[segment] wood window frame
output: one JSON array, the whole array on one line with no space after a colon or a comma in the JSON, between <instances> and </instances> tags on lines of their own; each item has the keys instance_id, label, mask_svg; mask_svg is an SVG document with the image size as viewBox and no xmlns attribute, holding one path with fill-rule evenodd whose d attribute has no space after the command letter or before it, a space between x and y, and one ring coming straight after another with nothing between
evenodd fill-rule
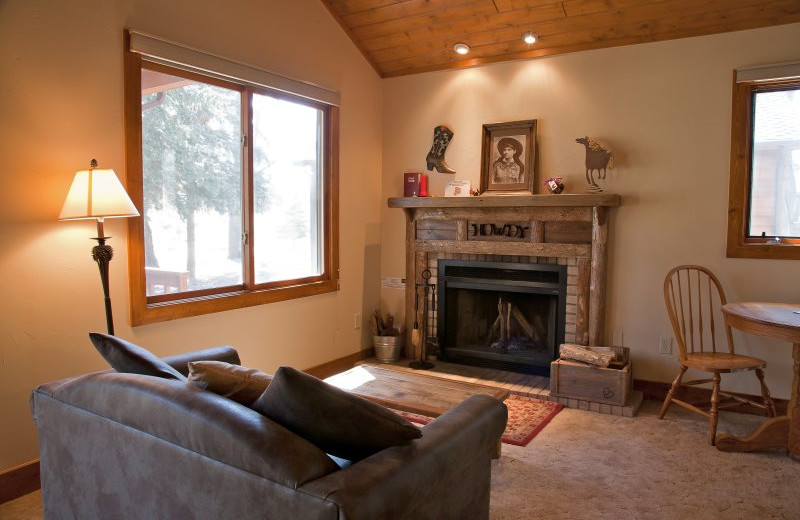
<instances>
[{"instance_id":1,"label":"wood window frame","mask_svg":"<svg viewBox=\"0 0 800 520\"><path fill-rule=\"evenodd\" d=\"M737 74L734 70L733 78L729 199L726 257L731 258L783 259L800 260L800 240L783 238L777 243L772 238L748 237L748 231L752 175L751 167L753 118L753 97L755 93L792 87L800 87L800 78L773 80L741 81L737 83Z\"/></svg>"},{"instance_id":2,"label":"wood window frame","mask_svg":"<svg viewBox=\"0 0 800 520\"><path fill-rule=\"evenodd\" d=\"M164 296L148 297L146 293L144 225L143 218L128 219L128 253L130 312L131 326L137 326L305 297L338 291L339 285L339 200L339 106L326 104L323 150L323 240L323 271L321 275L308 278L264 284L254 287L242 286L228 292L217 294L194 294L190 297L178 295L165 301ZM140 54L130 50L126 33L124 65L124 102L127 190L132 200L143 216L142 118L141 113L141 73L143 60ZM247 212L252 210L251 182L244 182L247 189L244 204Z\"/></svg>"}]
</instances>

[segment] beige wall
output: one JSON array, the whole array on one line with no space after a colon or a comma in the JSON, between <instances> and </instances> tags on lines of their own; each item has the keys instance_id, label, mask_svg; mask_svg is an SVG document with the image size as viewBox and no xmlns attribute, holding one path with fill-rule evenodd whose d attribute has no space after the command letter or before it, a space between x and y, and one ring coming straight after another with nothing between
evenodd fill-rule
<instances>
[{"instance_id":1,"label":"beige wall","mask_svg":"<svg viewBox=\"0 0 800 520\"><path fill-rule=\"evenodd\" d=\"M767 29L587 52L542 59L505 63L459 71L430 73L384 80L383 197L402 196L402 172L424 170L434 126L445 123L456 133L446 154L447 163L458 172L454 175L429 172L432 194L441 195L448 179L468 179L479 186L482 124L537 118L541 179L563 175L568 193L584 192L584 149L574 141L583 135L598 139L616 152L618 167L607 176L605 191L622 195L622 206L612 211L606 338L610 342L615 332L623 333L623 344L631 348L636 378L670 382L677 370L676 358L658 355L659 336L672 336L663 306L662 287L664 275L674 264L701 263L715 270L726 287L730 300L800 301L800 262L729 259L725 258L732 70L737 67L800 59L800 24ZM788 344L755 340L737 334L739 352L757 354L769 361L767 381L776 396L788 399L791 376L791 349ZM404 218L401 210L382 208L382 275L404 275ZM725 378L737 390L759 393L754 377L738 374ZM384 304L402 315L402 290L382 288Z\"/></svg>"},{"instance_id":2,"label":"beige wall","mask_svg":"<svg viewBox=\"0 0 800 520\"><path fill-rule=\"evenodd\" d=\"M95 265L89 257L93 224L55 222L73 174L94 157L124 176L121 47L122 29L134 28L342 92L341 147L341 289L339 293L135 328L128 323L125 226L120 220L106 223L116 251L111 283L118 334L163 355L220 344L236 345L245 363L270 371L282 363L306 367L350 354L367 345L366 329L353 330L353 314L361 311L366 316L377 303L402 316L400 291L380 288L379 276L403 276L403 213L386 208L386 198L402 193L401 173L422 170L434 127L445 122L457 133L446 157L457 175L431 174L432 192L440 194L448 178L479 180L481 124L532 118L539 119L540 175L564 175L569 192L582 191L582 150L573 140L582 135L598 138L617 152L619 167L609 175L605 190L622 194L624 205L613 212L607 329L621 332L634 355L636 377L664 381L671 379L675 360L657 355L658 337L670 334L661 304L660 285L666 269L680 262L702 262L717 271L733 299L797 301L800 263L788 261L728 260L724 255L728 167L730 80L733 67L800 58L800 25L586 53L380 81L317 0L254 2L246 0L69 0L0 0L0 136L3 164L0 174L0 416L0 470L37 458L35 434L26 400L37 383L105 367L86 338L87 331L104 330L102 295ZM768 381L778 397L787 397L791 372L788 346L774 341L763 351L754 340L740 336L743 352L757 352L770 362ZM753 384L736 381L741 390L755 392Z\"/></svg>"},{"instance_id":3,"label":"beige wall","mask_svg":"<svg viewBox=\"0 0 800 520\"><path fill-rule=\"evenodd\" d=\"M69 0L7 0L0 2L0 190L0 440L0 471L38 457L35 432L28 406L29 391L42 382L105 367L88 340L88 331L105 331L102 294L96 266L90 256L93 223L55 221L75 171L86 167L93 156L125 177L122 108L122 28L133 28L299 79L310 81L341 92L341 290L337 293L131 329L128 318L126 228L121 220L108 221L106 227L116 254L111 266L111 288L117 334L163 355L222 344L237 346L245 363L270 371L282 364L308 367L345 356L367 346L364 328L354 330L354 313L367 314L378 302L382 83L318 0L255 2L244 0Z\"/></svg>"}]
</instances>

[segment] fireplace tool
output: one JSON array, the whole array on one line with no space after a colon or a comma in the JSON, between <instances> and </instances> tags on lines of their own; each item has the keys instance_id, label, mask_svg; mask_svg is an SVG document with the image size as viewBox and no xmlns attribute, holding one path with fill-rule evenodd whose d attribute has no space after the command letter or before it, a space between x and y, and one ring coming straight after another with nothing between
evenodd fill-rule
<instances>
[{"instance_id":1,"label":"fireplace tool","mask_svg":"<svg viewBox=\"0 0 800 520\"><path fill-rule=\"evenodd\" d=\"M417 294L415 294L415 315L414 330L412 333L412 342L416 331L420 330L421 341L419 346L420 358L408 364L411 369L429 369L434 367L434 364L426 360L427 333L428 309L429 294L434 294L435 299L435 284L430 284L431 272L427 268L422 272L423 284L415 284L415 293L418 292L419 286L423 285L423 303L422 324L421 331L418 327L417 317L418 303Z\"/></svg>"},{"instance_id":2,"label":"fireplace tool","mask_svg":"<svg viewBox=\"0 0 800 520\"><path fill-rule=\"evenodd\" d=\"M418 320L419 298L418 299L419 291L419 284L415 284L414 307L414 320L411 338L411 342L415 349L419 347L420 343L420 333Z\"/></svg>"}]
</instances>

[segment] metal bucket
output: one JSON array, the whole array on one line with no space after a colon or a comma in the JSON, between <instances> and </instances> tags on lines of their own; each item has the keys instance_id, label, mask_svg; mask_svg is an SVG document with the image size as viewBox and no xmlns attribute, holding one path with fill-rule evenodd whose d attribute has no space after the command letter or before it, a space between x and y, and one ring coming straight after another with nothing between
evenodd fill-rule
<instances>
[{"instance_id":1,"label":"metal bucket","mask_svg":"<svg viewBox=\"0 0 800 520\"><path fill-rule=\"evenodd\" d=\"M395 336L373 336L374 342L375 356L379 362L397 362L400 358L400 352L403 344L401 335Z\"/></svg>"}]
</instances>

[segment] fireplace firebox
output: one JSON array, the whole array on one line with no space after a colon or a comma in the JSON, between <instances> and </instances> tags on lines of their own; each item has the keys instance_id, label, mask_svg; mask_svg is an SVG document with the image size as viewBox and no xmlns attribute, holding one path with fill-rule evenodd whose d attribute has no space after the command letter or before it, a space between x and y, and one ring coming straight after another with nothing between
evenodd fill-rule
<instances>
[{"instance_id":1,"label":"fireplace firebox","mask_svg":"<svg viewBox=\"0 0 800 520\"><path fill-rule=\"evenodd\" d=\"M438 265L437 296L439 300L436 319L439 357L446 361L489 367L548 376L551 362L557 358L558 345L564 342L566 306L567 268L562 265L440 259Z\"/></svg>"}]
</instances>

